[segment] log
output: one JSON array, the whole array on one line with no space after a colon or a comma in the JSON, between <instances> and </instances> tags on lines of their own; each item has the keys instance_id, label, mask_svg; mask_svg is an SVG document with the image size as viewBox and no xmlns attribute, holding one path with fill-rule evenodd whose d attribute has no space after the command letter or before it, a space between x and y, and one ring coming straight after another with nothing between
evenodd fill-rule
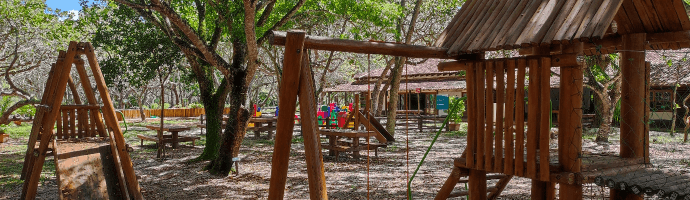
<instances>
[{"instance_id":1,"label":"log","mask_svg":"<svg viewBox=\"0 0 690 200\"><path fill-rule=\"evenodd\" d=\"M316 117L316 107L317 103L315 99L314 84L309 63L309 59L308 54L302 54L303 58L301 63L299 88L300 112L303 121L301 125L304 141L307 170L309 186L310 199L328 199L324 170L323 158L321 148L320 137L318 133L318 129Z\"/></svg>"},{"instance_id":2,"label":"log","mask_svg":"<svg viewBox=\"0 0 690 200\"><path fill-rule=\"evenodd\" d=\"M309 49L346 52L368 54L374 54L398 56L417 58L428 58L451 59L455 58L447 55L448 48L422 46L381 42L369 42L350 40L339 39L316 36L306 36L304 43L304 48ZM276 46L286 46L286 33L279 31L273 31L270 36L269 41L270 44Z\"/></svg>"},{"instance_id":3,"label":"log","mask_svg":"<svg viewBox=\"0 0 690 200\"><path fill-rule=\"evenodd\" d=\"M476 89L477 87L475 79L476 79L476 68L468 68L466 73L467 81L467 103L468 123L467 146L465 152L470 152L466 154L467 165L468 168L474 168L475 164L475 154L476 150L475 146L477 131L477 124L474 120L478 120L477 115L478 107L476 106L477 102L476 95Z\"/></svg>"},{"instance_id":4,"label":"log","mask_svg":"<svg viewBox=\"0 0 690 200\"><path fill-rule=\"evenodd\" d=\"M268 199L275 200L284 198L284 194L287 175L289 162L290 148L294 123L295 108L299 87L301 63L306 32L289 32L286 41L284 59L284 70L281 87L279 94L280 101L279 106L281 109L279 113L275 139L274 150L272 160L271 175Z\"/></svg>"}]
</instances>

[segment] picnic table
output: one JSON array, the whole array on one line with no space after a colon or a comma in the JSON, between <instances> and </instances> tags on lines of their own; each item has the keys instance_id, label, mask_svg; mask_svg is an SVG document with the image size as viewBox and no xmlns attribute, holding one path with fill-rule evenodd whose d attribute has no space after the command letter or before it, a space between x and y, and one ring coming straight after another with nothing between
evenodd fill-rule
<instances>
[{"instance_id":1,"label":"picnic table","mask_svg":"<svg viewBox=\"0 0 690 200\"><path fill-rule=\"evenodd\" d=\"M253 127L247 127L248 132L249 130L254 131L254 133L256 138L260 137L260 133L265 131L266 133L267 131L267 138L271 139L273 135L273 131L276 130L277 118L278 117L253 117L249 119L249 123L253 123Z\"/></svg>"},{"instance_id":2,"label":"picnic table","mask_svg":"<svg viewBox=\"0 0 690 200\"><path fill-rule=\"evenodd\" d=\"M368 148L375 151L375 156L379 155L377 149L380 147L387 147L387 144L365 143L360 143L360 138L369 138L373 137L376 133L372 131L361 131L349 129L321 129L319 131L320 135L325 135L328 139L328 143L322 145L322 149L329 149L329 156L335 156L336 160L338 160L340 152L353 152L353 158L359 159L360 155L360 151L366 151ZM351 139L351 142L345 141L339 141L338 138L346 138Z\"/></svg>"},{"instance_id":3,"label":"picnic table","mask_svg":"<svg viewBox=\"0 0 690 200\"><path fill-rule=\"evenodd\" d=\"M162 144L171 143L173 148L178 148L180 142L184 142L191 141L193 146L195 141L201 138L198 137L184 136L179 136L179 132L186 131L192 128L187 126L182 126L164 125L163 130L171 133L171 135L163 135ZM157 142L160 140L155 136L137 135L141 140L141 145L143 145L143 140L153 141ZM149 125L145 127L151 130L160 131L161 129L160 125Z\"/></svg>"}]
</instances>

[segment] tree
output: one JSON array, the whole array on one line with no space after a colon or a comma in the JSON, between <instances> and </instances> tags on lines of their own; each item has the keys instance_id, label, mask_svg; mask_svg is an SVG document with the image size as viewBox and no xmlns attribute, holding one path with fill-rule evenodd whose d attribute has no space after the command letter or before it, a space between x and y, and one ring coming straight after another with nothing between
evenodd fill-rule
<instances>
[{"instance_id":1,"label":"tree","mask_svg":"<svg viewBox=\"0 0 690 200\"><path fill-rule=\"evenodd\" d=\"M268 33L286 24L307 0L291 1L254 1L250 0L238 1L225 1L175 0L171 1L149 0L138 1L124 0L113 0L135 10L140 16L163 32L182 52L186 58L199 85L201 100L205 107L207 130L207 143L199 159L212 160L206 168L213 174L229 174L232 164L232 157L237 154L249 119L249 112L244 106L247 97L246 93L257 69L258 45L264 43L268 38ZM229 95L230 112L226 127L221 138L221 130L222 110ZM218 51L219 46L225 46L233 51L229 54ZM222 74L222 79L216 84L213 80L216 74Z\"/></svg>"},{"instance_id":2,"label":"tree","mask_svg":"<svg viewBox=\"0 0 690 200\"><path fill-rule=\"evenodd\" d=\"M601 55L587 56L586 60L587 66L584 71L584 75L585 79L584 86L592 90L596 94L595 99L598 105L601 105L601 109L596 109L601 112L602 123L597 133L596 141L608 141L609 134L611 133L611 127L613 122L615 106L619 101L621 97L621 76L620 69L617 63L618 58L617 54L609 54L607 55Z\"/></svg>"},{"instance_id":3,"label":"tree","mask_svg":"<svg viewBox=\"0 0 690 200\"><path fill-rule=\"evenodd\" d=\"M44 62L55 58L59 49L64 47L64 43L76 37L76 33L73 28L74 23L65 12L54 11L46 7L45 2L38 0L6 0L0 2L0 75L3 79L0 93L0 97L12 97L19 100L3 112L0 118L0 124L9 124L9 117L15 110L24 106L40 103L40 96L44 86L44 81L50 68L50 63ZM37 81L36 77L41 77ZM66 18L61 20L58 18Z\"/></svg>"}]
</instances>

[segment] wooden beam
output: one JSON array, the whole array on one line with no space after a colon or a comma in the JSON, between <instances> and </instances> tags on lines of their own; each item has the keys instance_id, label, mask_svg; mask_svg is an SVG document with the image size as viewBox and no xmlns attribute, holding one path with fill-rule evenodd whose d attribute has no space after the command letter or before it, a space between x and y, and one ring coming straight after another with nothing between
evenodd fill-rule
<instances>
[{"instance_id":1,"label":"wooden beam","mask_svg":"<svg viewBox=\"0 0 690 200\"><path fill-rule=\"evenodd\" d=\"M91 84L84 66L84 60L78 58L75 62L75 67L78 73L83 90L84 90L85 96L89 105L96 106L97 102L96 97L92 88L90 84ZM105 137L107 135L105 129L102 118L98 110L91 110L90 112L95 123L99 134L101 137Z\"/></svg>"},{"instance_id":2,"label":"wooden beam","mask_svg":"<svg viewBox=\"0 0 690 200\"><path fill-rule=\"evenodd\" d=\"M318 133L318 129L316 117L317 112L314 88L313 78L309 64L309 59L308 54L303 54L303 58L301 62L299 89L299 93L302 121L301 125L304 141L307 170L309 186L310 199L328 199L324 170L323 158L321 148L320 137Z\"/></svg>"},{"instance_id":3,"label":"wooden beam","mask_svg":"<svg viewBox=\"0 0 690 200\"><path fill-rule=\"evenodd\" d=\"M122 171L127 184L128 192L132 199L143 199L137 178L134 171L132 162L126 147L126 143L121 129L117 120L112 100L110 97L105 81L96 58L93 46L89 43L85 43L85 52L87 58L98 90L102 101L104 105L102 108L106 124L112 131L111 137L114 141L111 140L111 145L115 144L118 150L112 154L119 156L119 160ZM117 159L115 159L117 165Z\"/></svg>"},{"instance_id":4,"label":"wooden beam","mask_svg":"<svg viewBox=\"0 0 690 200\"><path fill-rule=\"evenodd\" d=\"M279 106L281 110L277 119L275 142L273 155L268 199L274 200L283 199L289 163L290 148L294 124L294 116L296 108L296 104L299 87L300 77L301 61L306 33L302 31L295 31L287 33L284 56L284 72L282 75L283 84L282 82L279 94L280 101Z\"/></svg>"},{"instance_id":5,"label":"wooden beam","mask_svg":"<svg viewBox=\"0 0 690 200\"><path fill-rule=\"evenodd\" d=\"M415 58L429 58L452 59L456 58L447 55L448 48L422 46L381 42L369 42L352 40L348 40L317 36L306 36L303 48L308 49L335 51L356 53L369 54L374 54L400 56ZM282 46L286 45L286 33L279 31L273 31L269 40L269 44L277 46Z\"/></svg>"},{"instance_id":6,"label":"wooden beam","mask_svg":"<svg viewBox=\"0 0 690 200\"><path fill-rule=\"evenodd\" d=\"M487 199L487 188L486 171L483 171L471 169L469 171L469 196L471 200L483 200Z\"/></svg>"},{"instance_id":7,"label":"wooden beam","mask_svg":"<svg viewBox=\"0 0 690 200\"><path fill-rule=\"evenodd\" d=\"M573 66L569 67L561 67L560 98L559 110L564 112L559 112L558 120L559 120L558 150L559 162L564 171L577 173L581 171L581 165L582 161L580 157L582 149L582 125L581 121L582 117L582 100L583 76L583 69L579 66ZM559 195L560 199L569 200L583 199L582 184L560 184Z\"/></svg>"},{"instance_id":8,"label":"wooden beam","mask_svg":"<svg viewBox=\"0 0 690 200\"><path fill-rule=\"evenodd\" d=\"M513 60L517 58L503 58L501 59L477 60L462 60L446 62L442 62L437 65L439 71L456 71L467 70L469 63L500 61ZM579 65L583 63L577 59L578 54L557 54L559 55L543 56L534 56L520 57L521 59L524 58L529 59L545 57L550 57L551 63L549 64L553 67L564 66L574 66Z\"/></svg>"},{"instance_id":9,"label":"wooden beam","mask_svg":"<svg viewBox=\"0 0 690 200\"><path fill-rule=\"evenodd\" d=\"M649 140L644 135L644 125L643 121L645 118L644 103L645 93L645 40L645 33L623 35L623 48L630 51L625 51L621 53L621 60L620 64L622 77L621 98L621 123L620 156L624 158L643 158L646 147L644 140ZM611 191L611 199L643 199L629 192L612 190Z\"/></svg>"}]
</instances>

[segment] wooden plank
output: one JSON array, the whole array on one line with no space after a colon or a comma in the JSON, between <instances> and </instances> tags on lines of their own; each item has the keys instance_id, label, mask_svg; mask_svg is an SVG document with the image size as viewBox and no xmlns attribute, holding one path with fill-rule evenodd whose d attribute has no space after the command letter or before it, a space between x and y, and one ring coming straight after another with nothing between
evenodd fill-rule
<instances>
[{"instance_id":1,"label":"wooden plank","mask_svg":"<svg viewBox=\"0 0 690 200\"><path fill-rule=\"evenodd\" d=\"M398 44L382 42L366 42L362 41L338 39L318 36L309 36L305 41L304 48L308 49L356 53L369 54L375 54L399 56L417 58L430 58L453 59L454 57L447 54L448 49L440 47L432 47L417 45ZM286 44L286 36L285 32L273 31L269 41L271 45L282 46Z\"/></svg>"},{"instance_id":2,"label":"wooden plank","mask_svg":"<svg viewBox=\"0 0 690 200\"><path fill-rule=\"evenodd\" d=\"M288 32L286 38L285 51L283 63L284 67L284 71L282 79L283 81L279 94L280 101L278 107L282 109L279 113L275 138L274 152L272 159L271 177L270 182L268 199L284 199L284 194L289 162L290 148L294 123L295 108L299 87L301 71L301 62L305 37L307 33L301 32ZM303 118L306 116L300 116Z\"/></svg>"},{"instance_id":3,"label":"wooden plank","mask_svg":"<svg viewBox=\"0 0 690 200\"><path fill-rule=\"evenodd\" d=\"M457 42L462 39L461 36L468 34L469 31L472 31L471 27L476 23L476 21L481 19L480 16L487 5L489 1L473 1L470 5L471 10L469 11L469 15L462 19L462 22L455 31L455 32L446 42L443 47L449 49L456 45Z\"/></svg>"},{"instance_id":4,"label":"wooden plank","mask_svg":"<svg viewBox=\"0 0 690 200\"><path fill-rule=\"evenodd\" d=\"M585 34L589 30L593 31L596 25L600 23L599 21L603 16L609 4L611 0L594 0L590 5L590 7L585 14L582 21L579 25L575 30L574 34L573 39L587 40L591 34Z\"/></svg>"},{"instance_id":5,"label":"wooden plank","mask_svg":"<svg viewBox=\"0 0 690 200\"><path fill-rule=\"evenodd\" d=\"M498 46L505 48L512 48L515 43L529 22L532 17L536 12L540 5L541 0L535 0L530 3L525 9L520 17L513 25L509 33L507 39L500 43L504 46Z\"/></svg>"},{"instance_id":6,"label":"wooden plank","mask_svg":"<svg viewBox=\"0 0 690 200\"><path fill-rule=\"evenodd\" d=\"M625 12L626 16L629 21L625 21L625 22L629 22L628 24L630 25L631 31L627 33L632 33L645 32L645 29L644 24L639 15L632 1L630 0L624 0L622 4L622 8Z\"/></svg>"},{"instance_id":7,"label":"wooden plank","mask_svg":"<svg viewBox=\"0 0 690 200\"><path fill-rule=\"evenodd\" d=\"M69 125L70 129L69 138L76 138L76 110L69 110Z\"/></svg>"},{"instance_id":8,"label":"wooden plank","mask_svg":"<svg viewBox=\"0 0 690 200\"><path fill-rule=\"evenodd\" d=\"M486 67L484 62L479 62L481 63L476 63L476 77L475 81L476 87L476 95L477 121L476 126L477 130L476 139L475 143L477 151L475 157L476 158L475 169L484 170L484 160L485 156L484 149L485 122L485 102L486 104L485 96L486 88L485 79L485 75L484 77Z\"/></svg>"},{"instance_id":9,"label":"wooden plank","mask_svg":"<svg viewBox=\"0 0 690 200\"><path fill-rule=\"evenodd\" d=\"M56 118L56 130L57 128L56 134L56 138L61 139L63 135L62 120L62 113L64 112L60 112Z\"/></svg>"},{"instance_id":10,"label":"wooden plank","mask_svg":"<svg viewBox=\"0 0 690 200\"><path fill-rule=\"evenodd\" d=\"M566 22L566 18L569 14L573 8L580 0L567 0L566 2L561 8L558 13L558 16L554 19L552 24L551 25L551 26L544 35L541 41L543 45L547 44L551 44L551 42L555 36L557 32L561 29L563 24Z\"/></svg>"},{"instance_id":11,"label":"wooden plank","mask_svg":"<svg viewBox=\"0 0 690 200\"><path fill-rule=\"evenodd\" d=\"M452 54L456 54L460 52L465 44L471 39L475 39L471 36L476 36L480 30L482 25L489 19L488 15L492 12L489 12L498 4L496 0L486 0L486 2L479 14L478 18L472 22L464 32L452 45L449 49L448 53Z\"/></svg>"},{"instance_id":12,"label":"wooden plank","mask_svg":"<svg viewBox=\"0 0 690 200\"><path fill-rule=\"evenodd\" d=\"M634 3L638 9L638 13L640 9L644 9L647 15L646 15L651 23L652 27L654 27L655 32L659 32L668 31L666 30L669 28L663 27L661 20L659 18L658 14L654 8L654 3L650 0L641 0L637 1L633 0ZM661 2L656 2L659 3Z\"/></svg>"},{"instance_id":13,"label":"wooden plank","mask_svg":"<svg viewBox=\"0 0 690 200\"><path fill-rule=\"evenodd\" d=\"M529 41L524 41L535 45L541 42L544 38L548 31L549 31L555 27L551 26L556 22L558 26L561 23L553 21L563 13L557 12L566 5L566 0L551 0L557 2L551 7L547 7L550 15L546 16L542 16L535 26L532 30L532 39ZM552 5L552 2L549 2L549 5Z\"/></svg>"},{"instance_id":14,"label":"wooden plank","mask_svg":"<svg viewBox=\"0 0 690 200\"><path fill-rule=\"evenodd\" d=\"M478 119L477 111L479 110L477 106L476 90L477 86L475 79L476 79L476 69L473 63L470 63L466 71L467 85L467 103L468 123L467 146L465 152L469 152L466 155L467 168L475 168L475 156L476 148L475 146L477 134L479 133L476 122Z\"/></svg>"},{"instance_id":15,"label":"wooden plank","mask_svg":"<svg viewBox=\"0 0 690 200\"><path fill-rule=\"evenodd\" d=\"M63 95L64 95L71 68L71 65L76 54L77 42L70 42L67 52L62 52L62 56L58 56L58 62L61 73L57 74L56 77L54 88L49 90L51 94L43 95L42 105L47 105L51 108L57 108L49 110L40 124L42 130L40 136L41 142L37 153L31 152L27 152L27 160L33 160L28 167L26 171L26 178L23 187L22 194L20 199L34 199L36 195L39 180L49 143L49 141L53 136L53 131L55 120L59 112L59 105L61 104ZM47 88L51 87L47 85ZM45 99L45 104L43 103Z\"/></svg>"},{"instance_id":16,"label":"wooden plank","mask_svg":"<svg viewBox=\"0 0 690 200\"><path fill-rule=\"evenodd\" d=\"M690 30L690 18L688 17L686 9L685 9L683 1L679 0L672 0L673 5L672 6L675 10L677 16L678 16L680 24L681 24L682 28L682 30Z\"/></svg>"},{"instance_id":17,"label":"wooden plank","mask_svg":"<svg viewBox=\"0 0 690 200\"><path fill-rule=\"evenodd\" d=\"M509 18L517 8L518 5L523 3L523 1L510 1L510 4L506 4L500 11L500 14L496 20L496 24L492 25L491 29L487 30L488 34L483 34L484 38L478 44L480 45L476 48L488 50L490 48L493 41L497 36L499 32L506 24Z\"/></svg>"},{"instance_id":18,"label":"wooden plank","mask_svg":"<svg viewBox=\"0 0 690 200\"><path fill-rule=\"evenodd\" d=\"M497 33L495 37L490 37L494 39L491 41L489 41L490 46L489 44L490 49L497 48L497 46L502 45L501 41L508 37L508 33L509 31L513 26L515 22L521 15L525 8L528 4L529 1L526 1L522 0L524 1L519 1L519 4L513 9L511 9L510 16L507 17L504 24L501 28Z\"/></svg>"},{"instance_id":19,"label":"wooden plank","mask_svg":"<svg viewBox=\"0 0 690 200\"><path fill-rule=\"evenodd\" d=\"M579 31L577 37L588 38L596 36L592 34L598 33L595 35L603 38L603 34L611 27L612 19L616 16L616 12L619 10L622 0L604 0L601 6L597 11L597 13L593 16L592 20L588 26L583 31ZM621 29L621 27L618 28Z\"/></svg>"},{"instance_id":20,"label":"wooden plank","mask_svg":"<svg viewBox=\"0 0 690 200\"><path fill-rule=\"evenodd\" d=\"M503 143L504 136L503 123L504 112L505 90L505 78L504 74L505 66L505 62L501 61L497 61L495 66L496 78L496 113L495 111L496 122L495 139L494 143L495 147L494 164L493 172L503 172L504 165L503 160L504 160Z\"/></svg>"},{"instance_id":21,"label":"wooden plank","mask_svg":"<svg viewBox=\"0 0 690 200\"><path fill-rule=\"evenodd\" d=\"M673 0L656 0L655 4L650 8L656 11L657 17L660 22L662 27L663 27L664 31L679 31L683 30L682 25L680 22L680 18L678 17L674 8L673 7ZM648 2L644 2L649 6L652 2Z\"/></svg>"},{"instance_id":22,"label":"wooden plank","mask_svg":"<svg viewBox=\"0 0 690 200\"><path fill-rule=\"evenodd\" d=\"M63 134L61 139L65 139L69 138L70 130L69 115L69 111L71 110L62 110Z\"/></svg>"},{"instance_id":23,"label":"wooden plank","mask_svg":"<svg viewBox=\"0 0 690 200\"><path fill-rule=\"evenodd\" d=\"M489 10L490 14L487 21L483 22L483 26L477 30L470 38L466 43L462 45L461 51L464 52L470 49L474 50L475 49L480 48L487 36L491 34L491 30L499 24L501 20L499 17L505 14L501 12L507 5L508 1L499 1L493 8Z\"/></svg>"},{"instance_id":24,"label":"wooden plank","mask_svg":"<svg viewBox=\"0 0 690 200\"><path fill-rule=\"evenodd\" d=\"M566 34L566 33L570 27L575 26L573 25L577 23L580 21L576 21L577 15L585 10L585 12L587 8L586 6L592 1L590 0L578 0L570 11L571 12L567 14L567 17L563 20L565 20L561 26L555 34L552 39L552 41L556 41L565 40Z\"/></svg>"},{"instance_id":25,"label":"wooden plank","mask_svg":"<svg viewBox=\"0 0 690 200\"><path fill-rule=\"evenodd\" d=\"M584 5L584 6L575 17L573 20L573 22L564 33L563 37L560 38L560 40L566 40L563 42L569 42L570 40L574 40L577 33L583 23L586 23L586 27L589 23L588 19L591 20L591 17L595 14L603 0L587 0ZM581 27L584 29L585 27Z\"/></svg>"},{"instance_id":26,"label":"wooden plank","mask_svg":"<svg viewBox=\"0 0 690 200\"><path fill-rule=\"evenodd\" d=\"M314 88L314 84L309 63L309 58L308 54L302 54L303 57L301 63L299 87L300 116L302 117L302 135L304 139L305 154L309 186L310 199L328 199L324 170L323 157L321 149L320 137L318 133L318 129L316 116L317 112Z\"/></svg>"},{"instance_id":27,"label":"wooden plank","mask_svg":"<svg viewBox=\"0 0 690 200\"><path fill-rule=\"evenodd\" d=\"M506 91L507 95L505 109L505 124L504 131L505 129L504 137L503 141L505 142L505 155L504 174L510 175L514 175L514 143L513 138L514 128L513 128L515 105L515 64L516 66L515 60L507 60L506 63L507 87Z\"/></svg>"},{"instance_id":28,"label":"wooden plank","mask_svg":"<svg viewBox=\"0 0 690 200\"><path fill-rule=\"evenodd\" d=\"M448 33L447 32L448 36L444 38L443 43L441 47L445 48L449 48L455 40L462 32L469 21L468 16L474 17L473 13L476 12L475 9L478 5L485 1L473 0L469 1L465 2L458 13L460 15L459 20L455 22L455 23Z\"/></svg>"},{"instance_id":29,"label":"wooden plank","mask_svg":"<svg viewBox=\"0 0 690 200\"><path fill-rule=\"evenodd\" d=\"M113 175L115 169L112 158L110 146L107 141L78 141L76 142L57 142L55 155L56 175L58 177L59 193L62 199L80 199L86 197L98 199L116 199L123 198L120 193L120 189L117 185L117 177Z\"/></svg>"},{"instance_id":30,"label":"wooden plank","mask_svg":"<svg viewBox=\"0 0 690 200\"><path fill-rule=\"evenodd\" d=\"M550 73L551 75L550 66L550 58L544 57L539 61L540 75L540 89L539 93L540 97L540 109L539 136L540 157L539 160L539 180L549 182L549 155L550 149L549 145L550 141L550 120L551 116L550 93Z\"/></svg>"},{"instance_id":31,"label":"wooden plank","mask_svg":"<svg viewBox=\"0 0 690 200\"><path fill-rule=\"evenodd\" d=\"M372 132L372 135L378 140L382 143L386 143L387 141L387 139L375 128L373 126L368 119L368 118L363 115L361 111L357 111L358 114L360 119L364 119L360 121L362 122L362 123L366 128L367 132Z\"/></svg>"},{"instance_id":32,"label":"wooden plank","mask_svg":"<svg viewBox=\"0 0 690 200\"><path fill-rule=\"evenodd\" d=\"M110 134L111 140L111 145L116 147L118 149L112 154L118 156L121 168L130 198L140 200L138 199L143 199L140 189L138 181L135 174L129 152L126 151L126 145L121 128L118 123L114 109L112 100L110 97L104 78L97 60L93 46L89 43L85 43L84 46L85 53L87 58L98 90L103 104L103 114L106 124L112 130L112 134Z\"/></svg>"},{"instance_id":33,"label":"wooden plank","mask_svg":"<svg viewBox=\"0 0 690 200\"><path fill-rule=\"evenodd\" d=\"M645 33L646 32L658 32L661 30L656 30L655 27L649 17L646 9L644 5L643 0L630 0L632 5L632 8L635 9L638 15L637 15L640 19L644 28ZM630 15L629 15L629 17L635 17Z\"/></svg>"},{"instance_id":34,"label":"wooden plank","mask_svg":"<svg viewBox=\"0 0 690 200\"><path fill-rule=\"evenodd\" d=\"M529 69L528 104L528 122L526 146L527 147L526 162L526 172L525 177L536 179L537 161L536 157L537 153L539 129L539 114L540 110L539 103L540 98L539 93L540 92L539 87L540 80L538 63L538 59L529 59Z\"/></svg>"},{"instance_id":35,"label":"wooden plank","mask_svg":"<svg viewBox=\"0 0 690 200\"><path fill-rule=\"evenodd\" d=\"M494 169L493 164L493 151L494 147L493 143L494 129L494 97L493 93L494 89L494 62L488 61L490 62L486 62L486 74L485 72L486 80L486 89L485 93L486 97L485 100L486 104L486 108L485 117L486 117L484 141L484 151L485 171L490 171Z\"/></svg>"},{"instance_id":36,"label":"wooden plank","mask_svg":"<svg viewBox=\"0 0 690 200\"><path fill-rule=\"evenodd\" d=\"M516 80L517 78L516 93L516 101L515 105L516 109L515 116L516 120L515 125L516 129L515 130L516 137L515 141L516 145L515 152L515 174L519 176L524 176L525 169L523 164L524 162L524 145L525 141L524 134L524 124L525 104L524 100L525 86L525 78L526 80L525 72L527 67L525 59L517 59L517 73Z\"/></svg>"}]
</instances>

